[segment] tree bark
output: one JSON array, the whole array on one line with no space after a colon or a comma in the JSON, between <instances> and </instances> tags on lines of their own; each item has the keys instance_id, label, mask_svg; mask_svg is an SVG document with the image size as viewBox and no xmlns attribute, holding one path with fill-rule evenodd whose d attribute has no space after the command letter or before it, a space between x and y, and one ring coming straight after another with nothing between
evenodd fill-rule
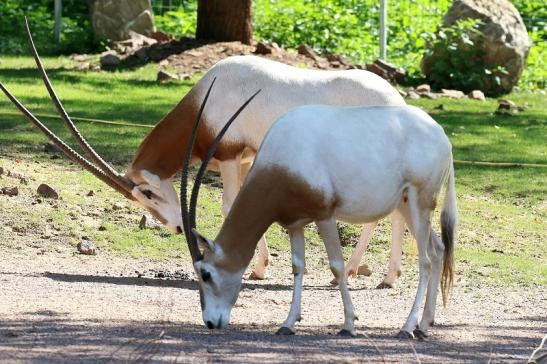
<instances>
[{"instance_id":1,"label":"tree bark","mask_svg":"<svg viewBox=\"0 0 547 364\"><path fill-rule=\"evenodd\" d=\"M198 9L196 38L201 39L224 41L239 41L245 44L251 44L252 40L252 17L251 10L252 0L198 0Z\"/></svg>"}]
</instances>

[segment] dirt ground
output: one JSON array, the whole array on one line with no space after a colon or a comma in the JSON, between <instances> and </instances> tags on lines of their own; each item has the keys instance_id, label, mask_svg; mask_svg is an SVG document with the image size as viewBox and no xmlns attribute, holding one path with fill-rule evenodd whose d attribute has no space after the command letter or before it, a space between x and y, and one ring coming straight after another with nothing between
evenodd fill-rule
<instances>
[{"instance_id":1,"label":"dirt ground","mask_svg":"<svg viewBox=\"0 0 547 364\"><path fill-rule=\"evenodd\" d=\"M426 341L406 341L393 338L405 319L415 293L416 275L406 271L395 290L374 290L381 277L384 262L370 263L374 273L371 278L359 278L352 281L352 296L360 319L357 323L359 337L347 339L335 336L344 318L339 291L328 286L331 277L326 268L313 268L306 277L303 301L303 318L295 336L283 337L273 335L288 312L292 289L289 255L281 253L274 258L270 278L263 281L246 281L233 311L230 329L210 332L202 323L197 289L189 261L158 261L124 258L101 251L95 256L78 255L70 246L52 242L53 246L44 249L36 246L30 238L18 237L16 244L8 231L0 228L0 238L3 243L0 265L0 362L225 362L229 363L258 362L278 363L297 362L416 362L429 363L492 362L525 362L547 331L547 289L502 288L468 289L456 287L451 304L444 310L440 303L435 325ZM166 277L179 277L175 279L154 278L161 270Z\"/></svg>"}]
</instances>

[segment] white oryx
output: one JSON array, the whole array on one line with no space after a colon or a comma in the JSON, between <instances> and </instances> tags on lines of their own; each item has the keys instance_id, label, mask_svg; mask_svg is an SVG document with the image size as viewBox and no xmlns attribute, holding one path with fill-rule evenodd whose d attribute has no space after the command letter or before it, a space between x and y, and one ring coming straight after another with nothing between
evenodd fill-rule
<instances>
[{"instance_id":1,"label":"white oryx","mask_svg":"<svg viewBox=\"0 0 547 364\"><path fill-rule=\"evenodd\" d=\"M209 83L216 77L222 80L213 92L213 98L220 100L204 112L192 157L194 161L201 160L231 109L242 101L244 90L249 87L263 90L257 99L247 108L238 121L220 142L211 162L211 168L220 171L223 182L223 215L227 214L250 167L255 154L267 131L275 120L290 109L307 104L321 104L347 106L368 105L405 105L404 101L397 91L386 81L374 74L363 70L329 71L305 70L253 56L239 56L226 59L213 66L187 95L155 127L141 143L125 175L119 174L95 152L77 130L52 88L35 48L27 25L27 29L32 51L47 88L60 114L82 148L95 164L88 161L61 141L27 110L0 83L0 87L25 115L72 159L129 199L146 209L173 232L181 233L180 207L177 195L172 183L172 177L181 169L183 156L187 146L194 117L204 96ZM404 221L396 211L393 217L393 244L388 271L380 287L391 287L400 273ZM347 266L347 274L354 275L377 222L371 222L365 226L358 245ZM269 255L265 238L261 236L257 262L253 275L256 279L264 277Z\"/></svg>"},{"instance_id":2,"label":"white oryx","mask_svg":"<svg viewBox=\"0 0 547 364\"><path fill-rule=\"evenodd\" d=\"M290 311L278 334L294 334L294 324L299 320L305 266L304 249L304 225L314 221L326 248L332 273L338 278L344 307L345 320L340 334L354 336L356 317L347 285L336 220L354 223L367 223L376 221L396 210L403 216L418 244L419 260L419 282L413 308L400 332L399 337L423 337L434 320L437 292L441 281L443 298L446 302L453 278L453 253L457 211L451 145L441 126L422 110L411 106L379 107L336 107L312 104L293 109L277 120L268 132L258 151L253 165L216 238L211 241L196 231L195 211L202 174L197 175L189 207L186 211L187 171L191 154L186 156L181 184L184 228L198 278L203 319L208 328L224 328L229 322L231 311L240 290L243 274L252 259L258 240L273 223L277 222L289 230L294 278L294 290ZM447 184L441 217L442 241L432 229L431 219L441 187ZM422 318L418 326L419 310L425 296L426 302ZM204 172L208 161L206 157L200 170ZM208 155L214 154L214 142Z\"/></svg>"}]
</instances>

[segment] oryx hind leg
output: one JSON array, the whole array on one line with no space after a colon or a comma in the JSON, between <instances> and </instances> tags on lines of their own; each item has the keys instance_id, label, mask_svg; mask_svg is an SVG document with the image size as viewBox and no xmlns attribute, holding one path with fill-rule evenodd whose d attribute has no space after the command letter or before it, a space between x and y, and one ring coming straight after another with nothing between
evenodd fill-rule
<instances>
[{"instance_id":1,"label":"oryx hind leg","mask_svg":"<svg viewBox=\"0 0 547 364\"><path fill-rule=\"evenodd\" d=\"M389 288L393 288L395 282L401 274L402 250L404 235L404 230L405 224L403 215L398 210L394 210L391 215L392 227L392 242L389 265L388 266L388 270L382 282L377 287L378 289Z\"/></svg>"},{"instance_id":2,"label":"oryx hind leg","mask_svg":"<svg viewBox=\"0 0 547 364\"><path fill-rule=\"evenodd\" d=\"M445 250L444 245L439 237L432 228L430 234L430 244L428 248L428 253L432 261L432 271L428 286L423 315L418 328L425 334L434 321L438 291L441 277L442 264L444 251Z\"/></svg>"},{"instance_id":3,"label":"oryx hind leg","mask_svg":"<svg viewBox=\"0 0 547 364\"><path fill-rule=\"evenodd\" d=\"M339 333L340 336L355 336L356 334L354 321L357 320L347 284L347 278L344 273L344 261L341 248L340 241L335 218L331 218L329 219L320 221L316 221L319 233L325 245L329 261L330 268L333 274L338 280L344 308L344 315L345 319L342 329Z\"/></svg>"},{"instance_id":4,"label":"oryx hind leg","mask_svg":"<svg viewBox=\"0 0 547 364\"><path fill-rule=\"evenodd\" d=\"M287 318L277 332L278 335L293 335L295 323L301 319L301 299L303 287L303 278L305 271L305 249L304 232L303 227L300 227L289 230L290 241L291 245L292 267L294 278L294 283L292 300L290 310Z\"/></svg>"},{"instance_id":5,"label":"oryx hind leg","mask_svg":"<svg viewBox=\"0 0 547 364\"><path fill-rule=\"evenodd\" d=\"M379 221L375 221L377 222L368 223L363 226L363 229L358 243L354 249L351 256L348 261L345 268L345 275L348 279L357 275L358 270L360 262L364 254L367 249L369 244L372 237L373 232ZM338 280L336 276L330 283L334 286L338 284Z\"/></svg>"},{"instance_id":6,"label":"oryx hind leg","mask_svg":"<svg viewBox=\"0 0 547 364\"><path fill-rule=\"evenodd\" d=\"M432 209L429 207L420 206L419 196L417 190L414 186L410 186L407 191L408 201L408 205L398 207L405 218L406 222L417 242L419 258L419 282L414 302L406 321L400 332L397 336L403 338L411 338L415 336L422 338L426 335L417 328L420 307L424 299L431 275L432 264L428 252L428 247L430 243L431 219Z\"/></svg>"}]
</instances>

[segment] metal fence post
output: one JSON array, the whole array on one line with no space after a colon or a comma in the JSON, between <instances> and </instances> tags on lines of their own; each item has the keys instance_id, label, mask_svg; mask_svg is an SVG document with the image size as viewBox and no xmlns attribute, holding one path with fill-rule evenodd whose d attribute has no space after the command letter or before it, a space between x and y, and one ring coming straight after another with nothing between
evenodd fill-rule
<instances>
[{"instance_id":1,"label":"metal fence post","mask_svg":"<svg viewBox=\"0 0 547 364\"><path fill-rule=\"evenodd\" d=\"M386 60L387 38L387 0L380 0L380 30L379 34L380 40L380 57L382 60Z\"/></svg>"},{"instance_id":2,"label":"metal fence post","mask_svg":"<svg viewBox=\"0 0 547 364\"><path fill-rule=\"evenodd\" d=\"M54 5L54 15L55 21L54 34L55 42L58 43L60 42L62 15L62 0L55 0Z\"/></svg>"}]
</instances>

